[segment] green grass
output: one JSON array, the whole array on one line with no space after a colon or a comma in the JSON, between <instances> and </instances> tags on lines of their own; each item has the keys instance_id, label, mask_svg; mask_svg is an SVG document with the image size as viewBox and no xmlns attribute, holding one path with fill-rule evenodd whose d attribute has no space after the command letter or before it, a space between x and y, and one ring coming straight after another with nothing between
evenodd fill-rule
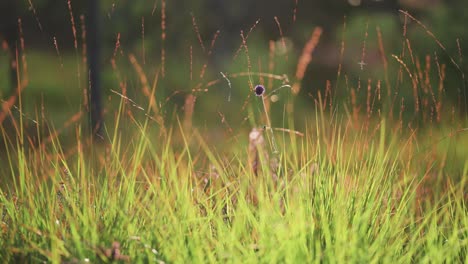
<instances>
[{"instance_id":1,"label":"green grass","mask_svg":"<svg viewBox=\"0 0 468 264\"><path fill-rule=\"evenodd\" d=\"M81 47L73 53L47 54L27 50L28 72L21 70L30 82L22 95L23 105L13 109L17 128L0 126L0 183L0 260L6 263L98 263L103 262L164 263L468 263L468 216L467 212L468 148L467 118L455 112L461 105L452 104L447 94L458 89L459 101L464 101L459 87L446 87L444 66L437 56L419 57L415 48L384 55L376 33L372 40L365 32L370 54L378 54L388 62L388 68L379 61L361 71L355 61L345 59L367 51L362 43L343 39L343 43L358 50L343 51L343 68L329 88L302 87L312 93L296 95L286 88L277 93L280 101L266 106L267 96L255 98L248 86L263 83L269 92L278 87L308 82L293 78L299 50L292 50L287 55L270 52L267 45L257 40L240 50L239 57L225 73L233 89L210 64L205 78L198 77L208 59L205 53L190 55L189 50L166 56L167 78L159 76L161 65L141 64L140 51L118 52L115 65L105 65L103 79L106 102L106 128L103 141L89 136L82 96L87 88L86 71L81 64ZM253 128L263 128L260 141L248 137ZM38 146L32 146L25 141L32 134L40 134ZM179 92L181 105L167 103L173 92ZM188 95L197 95L195 110L191 110L187 101ZM26 123L34 119L40 125L27 133ZM109 90L128 95L134 102ZM8 84L3 78L0 82L3 90ZM2 75L7 73L6 67L0 67ZM199 88L210 90L199 92L191 90ZM288 74L292 83L281 77ZM271 125L278 130L264 130ZM42 106L48 114L42 117ZM187 42L198 43L196 37ZM157 104L151 105L153 95ZM410 45L406 38L403 45Z\"/></svg>"},{"instance_id":2,"label":"green grass","mask_svg":"<svg viewBox=\"0 0 468 264\"><path fill-rule=\"evenodd\" d=\"M249 161L247 133L238 137L238 142L228 142L222 147L212 147L208 135L198 131L179 133L182 129L175 126L165 134L158 135L155 123L133 121L120 114L108 131L109 144L93 150L88 149L85 140L77 139L76 144L80 150L67 156L55 140L48 152L40 151L30 156L18 146L9 150L10 165L14 176L0 194L1 225L0 258L7 262L40 262L44 261L76 263L110 261L185 263L190 262L278 263L319 262L395 262L399 263L418 262L467 262L467 239L466 184L468 173L467 159L453 168L457 181L452 180L446 165L439 165L450 152L439 145L446 145L449 138L438 143L397 133L382 119L375 134L352 128L346 123L318 117L312 121L304 138L294 135L276 134L280 153L275 156L268 145L258 145L259 167L255 174ZM119 132L120 127L133 127L131 135ZM420 152L413 147L421 144Z\"/></svg>"}]
</instances>

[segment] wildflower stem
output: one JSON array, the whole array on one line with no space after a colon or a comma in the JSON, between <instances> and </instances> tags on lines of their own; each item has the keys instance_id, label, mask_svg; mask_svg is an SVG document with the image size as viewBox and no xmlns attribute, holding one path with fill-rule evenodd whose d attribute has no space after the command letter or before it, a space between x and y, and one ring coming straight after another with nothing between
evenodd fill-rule
<instances>
[{"instance_id":1,"label":"wildflower stem","mask_svg":"<svg viewBox=\"0 0 468 264\"><path fill-rule=\"evenodd\" d=\"M275 154L279 153L274 136L272 128L271 123L268 112L266 106L265 102L266 98L263 94L262 96L262 102L265 114L267 125L266 130L269 131L269 135L268 137L273 150L273 154Z\"/></svg>"}]
</instances>

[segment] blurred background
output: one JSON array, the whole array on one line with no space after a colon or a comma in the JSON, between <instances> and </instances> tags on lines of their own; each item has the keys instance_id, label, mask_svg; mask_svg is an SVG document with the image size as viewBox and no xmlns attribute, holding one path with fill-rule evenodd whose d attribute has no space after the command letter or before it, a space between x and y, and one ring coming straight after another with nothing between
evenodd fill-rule
<instances>
[{"instance_id":1,"label":"blurred background","mask_svg":"<svg viewBox=\"0 0 468 264\"><path fill-rule=\"evenodd\" d=\"M405 98L407 118L414 120L415 107L412 84L401 65L405 64L410 72L421 72L429 77L420 76L437 95L442 81L444 100L454 105L444 110L448 112L455 111L466 117L466 81L463 76L467 69L463 60L464 54L468 54L468 31L464 28L468 21L468 1L460 0L256 0L221 1L162 0L96 0L98 4L99 42L102 50L99 60L99 69L102 81L100 87L106 108L122 99L114 91L126 90L127 95L143 106L148 105L140 85L143 71L151 88L157 77L157 100L169 117L173 111L182 112L186 96L193 93L197 96L194 117L202 124L220 123L221 114L234 124L240 124L249 113L243 111L244 102L252 101L251 86L262 82L270 91L282 85L284 81L255 75L248 77L230 78L231 88L219 73L231 74L243 72L266 72L280 76L286 75L292 85L295 81L295 73L302 50L317 27L322 29L320 39L312 54L312 59L301 82L301 90L294 102L307 113L313 109L319 93L323 96L328 86L333 88L334 104L351 104L350 90L357 90L357 101L366 102L366 88L359 95L360 85L367 87L369 79L373 87L386 79L396 95L394 111L400 111L400 98ZM85 25L90 1L64 0L1 0L0 7L0 94L4 101L10 96L15 82L10 73L12 52L18 48L20 78L27 84L23 91L24 113L33 119L42 111L49 119L61 124L81 109L87 100L88 81L86 35L92 25ZM282 122L285 99L290 100L291 93L283 88L279 94L278 107L272 107L273 121ZM398 10L405 10L425 25L426 29ZM205 89L210 82L218 79L218 83L210 86L208 91L200 92L194 90ZM248 57L242 45L241 31L248 48ZM388 69L384 69L384 56L388 62ZM403 59L398 62L391 54Z\"/></svg>"}]
</instances>

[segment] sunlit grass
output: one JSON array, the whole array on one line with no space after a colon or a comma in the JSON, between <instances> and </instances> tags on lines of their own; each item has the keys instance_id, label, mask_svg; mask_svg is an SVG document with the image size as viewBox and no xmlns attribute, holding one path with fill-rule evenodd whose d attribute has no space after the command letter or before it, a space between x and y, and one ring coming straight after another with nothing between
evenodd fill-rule
<instances>
[{"instance_id":1,"label":"sunlit grass","mask_svg":"<svg viewBox=\"0 0 468 264\"><path fill-rule=\"evenodd\" d=\"M445 85L445 65L439 63L438 55L428 55L424 61L415 54L407 37L403 43L409 51L398 55L385 53L380 27L376 26L374 40L367 39L367 21L364 41L351 43L361 54L362 69L343 58L357 55L356 51L347 51L348 40L342 39L338 64L340 71L320 87L307 87L306 72L322 33L320 26L310 30L303 52L285 49L281 40L263 43L255 35L247 42L243 35L238 52L227 57L228 72L210 68L210 55L194 52L196 44L184 51L168 53L164 63L122 48L116 38L114 53L102 67L106 117L104 133L92 138L84 121L87 115L88 73L83 64L86 56L78 45L73 52L60 51L46 56L25 50L29 71L23 66L17 79L28 80L17 107L2 106L2 113L14 113L9 126L1 123L0 212L0 259L7 263L49 262L56 263L118 262L141 263L306 263L420 263L468 262L467 182L468 178L468 127L466 117L455 113L462 105L449 106ZM374 65L364 63L367 42L375 54ZM252 90L258 83L266 86L266 95L256 96ZM56 102L58 113L44 114ZM27 132L28 122L37 125ZM424 28L433 41L434 35ZM29 139L38 133L35 142Z\"/></svg>"},{"instance_id":2,"label":"sunlit grass","mask_svg":"<svg viewBox=\"0 0 468 264\"><path fill-rule=\"evenodd\" d=\"M47 155L39 153L30 157L20 148L8 150L13 176L0 195L2 218L0 249L1 258L8 262L38 262L42 261L63 262L129 261L135 262L290 262L464 262L467 258L466 182L468 174L468 162L459 163L457 181L452 180L445 167L438 164L439 160L417 152L411 145L428 146L435 155L446 156L450 151L423 139L393 132L386 120L381 120L376 134L372 137L361 129L353 129L348 122L328 121L319 117L308 125L305 137L287 133L283 135L276 133L279 151L275 157L268 144L257 146L258 169L249 162L248 134L239 136L237 143L214 149L209 138L198 131L183 133L181 127L175 126L165 134L159 134L156 123L149 120L140 123L118 114L106 137L110 143L92 151L87 148L89 142L80 139L83 132L77 127L77 152L65 157L59 142L54 141ZM120 127L133 127L131 136L119 132Z\"/></svg>"}]
</instances>

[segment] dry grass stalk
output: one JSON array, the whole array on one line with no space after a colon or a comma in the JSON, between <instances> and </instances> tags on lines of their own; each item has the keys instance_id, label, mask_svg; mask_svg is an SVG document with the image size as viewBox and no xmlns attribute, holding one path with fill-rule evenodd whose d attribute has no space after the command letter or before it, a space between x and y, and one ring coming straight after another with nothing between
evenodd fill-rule
<instances>
[{"instance_id":1,"label":"dry grass stalk","mask_svg":"<svg viewBox=\"0 0 468 264\"><path fill-rule=\"evenodd\" d=\"M287 47L283 33L281 25L277 16L275 16L274 19L276 23L280 34L280 38L285 54L285 60L288 61L287 48Z\"/></svg>"},{"instance_id":2,"label":"dry grass stalk","mask_svg":"<svg viewBox=\"0 0 468 264\"><path fill-rule=\"evenodd\" d=\"M300 82L303 78L307 67L312 60L312 54L319 42L322 32L322 28L320 27L316 27L313 32L309 40L304 47L301 55L298 61L296 73L296 77L297 81L293 86L292 90L294 94L298 94L301 88L300 83Z\"/></svg>"},{"instance_id":3,"label":"dry grass stalk","mask_svg":"<svg viewBox=\"0 0 468 264\"><path fill-rule=\"evenodd\" d=\"M357 104L357 97L356 92L354 88L352 88L351 91L351 100L353 111L353 118L354 122L352 123L356 124L355 128L357 128L357 126L359 118L359 114L360 108Z\"/></svg>"},{"instance_id":4,"label":"dry grass stalk","mask_svg":"<svg viewBox=\"0 0 468 264\"><path fill-rule=\"evenodd\" d=\"M86 32L85 17L84 15L80 15L81 33L81 42L82 40L81 49L81 62L82 60L81 71L84 73L88 72L87 71L87 64L88 66L87 57L87 45ZM87 87L85 83L82 89L83 91L83 106L86 111L89 111L88 93L88 89L86 88L90 87L90 86L89 82Z\"/></svg>"},{"instance_id":5,"label":"dry grass stalk","mask_svg":"<svg viewBox=\"0 0 468 264\"><path fill-rule=\"evenodd\" d=\"M367 110L367 117L369 121L371 114L371 95L372 81L369 77L368 81L367 90L367 98L366 102Z\"/></svg>"},{"instance_id":6,"label":"dry grass stalk","mask_svg":"<svg viewBox=\"0 0 468 264\"><path fill-rule=\"evenodd\" d=\"M325 111L326 107L327 99L329 102L329 106L331 110L332 108L332 96L331 85L331 81L327 79L326 84L325 97L323 103L323 108Z\"/></svg>"},{"instance_id":7,"label":"dry grass stalk","mask_svg":"<svg viewBox=\"0 0 468 264\"><path fill-rule=\"evenodd\" d=\"M275 48L276 50L275 42L272 40L270 40L269 43L269 55L268 68L268 72L273 72L275 67ZM273 87L273 78L271 77L269 77L267 87L270 89L274 88Z\"/></svg>"},{"instance_id":8,"label":"dry grass stalk","mask_svg":"<svg viewBox=\"0 0 468 264\"><path fill-rule=\"evenodd\" d=\"M251 27L245 37L245 41L247 41L251 32L254 30L259 23L260 21L260 19L258 19ZM232 60L235 61L238 56L240 52L244 47L244 43L241 43L236 52L235 52Z\"/></svg>"},{"instance_id":9,"label":"dry grass stalk","mask_svg":"<svg viewBox=\"0 0 468 264\"><path fill-rule=\"evenodd\" d=\"M27 73L28 71L26 56L25 51L25 47L23 34L22 23L21 19L18 19L18 26L20 37L20 43L21 55L23 71L23 76L20 76L19 57L20 52L17 48L15 54L15 60L11 63L15 63L17 82L16 92L12 95L5 101L2 100L2 104L0 114L0 126L7 116L12 114L10 111L16 102L17 98L21 96L22 91L25 89L29 82ZM4 42L2 47L7 50L9 48L8 43ZM21 97L20 99L20 108L21 106Z\"/></svg>"},{"instance_id":10,"label":"dry grass stalk","mask_svg":"<svg viewBox=\"0 0 468 264\"><path fill-rule=\"evenodd\" d=\"M249 134L249 143L248 150L249 164L251 167L255 175L258 175L258 170L260 159L259 154L260 156L259 152L261 152L266 153L263 151L265 147L265 140L262 134L262 130L255 128L253 128Z\"/></svg>"},{"instance_id":11,"label":"dry grass stalk","mask_svg":"<svg viewBox=\"0 0 468 264\"><path fill-rule=\"evenodd\" d=\"M298 0L295 0L294 4L293 15L293 20L292 20L294 24L296 22L297 14L297 12Z\"/></svg>"},{"instance_id":12,"label":"dry grass stalk","mask_svg":"<svg viewBox=\"0 0 468 264\"><path fill-rule=\"evenodd\" d=\"M74 49L77 50L78 48L77 33L74 16L73 17L73 12L71 2L71 0L68 0L67 3L69 13L70 17L70 21L72 26L72 32L74 40Z\"/></svg>"},{"instance_id":13,"label":"dry grass stalk","mask_svg":"<svg viewBox=\"0 0 468 264\"><path fill-rule=\"evenodd\" d=\"M381 56L382 64L383 62L384 73L385 85L387 89L387 97L391 99L391 87L389 78L388 63L383 43L382 33L380 27L376 27L377 34L378 40L379 52ZM391 119L392 121L393 117L392 111L390 111L390 121Z\"/></svg>"},{"instance_id":14,"label":"dry grass stalk","mask_svg":"<svg viewBox=\"0 0 468 264\"><path fill-rule=\"evenodd\" d=\"M16 67L17 75L17 86L16 93L15 93L9 97L5 102L4 100L1 107L0 118L0 125L2 124L5 119L8 115L11 115L11 110L14 105L15 104L17 99L21 94L25 86L24 86L20 77L19 67ZM16 58L15 63L18 64L19 54L18 50L16 50Z\"/></svg>"},{"instance_id":15,"label":"dry grass stalk","mask_svg":"<svg viewBox=\"0 0 468 264\"><path fill-rule=\"evenodd\" d=\"M413 95L415 100L415 110L418 114L420 105L419 103L417 86L418 88L418 82L419 84L417 77L413 76L406 64L397 56L392 54L392 56L406 71L412 82L413 91Z\"/></svg>"},{"instance_id":16,"label":"dry grass stalk","mask_svg":"<svg viewBox=\"0 0 468 264\"><path fill-rule=\"evenodd\" d=\"M436 43L446 54L449 59L452 63L463 76L464 79L464 73L461 69L458 63L456 63L452 56L448 53L446 48L434 34L434 33L429 30L423 23L414 17L406 11L402 10L398 11L404 15L405 15L405 21L408 17L409 18L416 23L422 28L425 30L426 34L428 34Z\"/></svg>"},{"instance_id":17,"label":"dry grass stalk","mask_svg":"<svg viewBox=\"0 0 468 264\"><path fill-rule=\"evenodd\" d=\"M249 52L247 44L247 40L245 36L244 37L244 33L241 29L240 35L242 39L242 44L244 48L245 53L247 60L248 71L249 81L249 86L252 91L254 87L251 79L250 78L252 70L251 60L250 59Z\"/></svg>"},{"instance_id":18,"label":"dry grass stalk","mask_svg":"<svg viewBox=\"0 0 468 264\"><path fill-rule=\"evenodd\" d=\"M38 26L41 32L43 31L43 28L41 22L40 23L39 16L37 14L36 8L34 6L32 0L28 0L29 7L28 7L32 12Z\"/></svg>"},{"instance_id":19,"label":"dry grass stalk","mask_svg":"<svg viewBox=\"0 0 468 264\"><path fill-rule=\"evenodd\" d=\"M156 100L154 96L155 89L156 85L150 90L150 89L146 75L138 62L133 54L129 54L129 59L137 74L140 79L140 80L142 87L143 94L149 98L149 105L150 107L153 111L154 115L154 119L160 126L164 131L164 122L162 116L160 115L159 108L156 103ZM154 83L155 84L157 83L157 75Z\"/></svg>"},{"instance_id":20,"label":"dry grass stalk","mask_svg":"<svg viewBox=\"0 0 468 264\"><path fill-rule=\"evenodd\" d=\"M193 118L193 114L196 101L196 99L197 97L192 94L190 94L186 96L186 97L184 105L184 120L183 124L184 130L185 132L189 132L192 128Z\"/></svg>"},{"instance_id":21,"label":"dry grass stalk","mask_svg":"<svg viewBox=\"0 0 468 264\"><path fill-rule=\"evenodd\" d=\"M198 25L196 21L196 19L193 13L191 13L192 23L192 25L198 40L201 48L204 54L205 52L206 54L206 49L203 42Z\"/></svg>"},{"instance_id":22,"label":"dry grass stalk","mask_svg":"<svg viewBox=\"0 0 468 264\"><path fill-rule=\"evenodd\" d=\"M208 64L209 58L210 58L213 51L214 46L216 42L218 35L219 37L220 31L221 30L217 30L213 36L213 37L211 41L210 47L207 53L207 62L204 63L202 67L202 69L199 76L201 81L204 78ZM191 53L191 60L193 59Z\"/></svg>"},{"instance_id":23,"label":"dry grass stalk","mask_svg":"<svg viewBox=\"0 0 468 264\"><path fill-rule=\"evenodd\" d=\"M166 31L166 2L167 1L163 0L161 2L161 74L164 79L165 75L165 63L166 53L165 49Z\"/></svg>"},{"instance_id":24,"label":"dry grass stalk","mask_svg":"<svg viewBox=\"0 0 468 264\"><path fill-rule=\"evenodd\" d=\"M47 146L46 145L50 143L54 140L58 138L61 133L72 125L78 123L81 119L83 117L84 113L83 111L80 111L76 113L66 121L62 127L56 130L51 131L47 138L44 139L41 144L41 148L43 149Z\"/></svg>"},{"instance_id":25,"label":"dry grass stalk","mask_svg":"<svg viewBox=\"0 0 468 264\"><path fill-rule=\"evenodd\" d=\"M57 39L54 35L53 40L53 42L57 56L59 59L61 69L65 68L64 67L63 61L60 51Z\"/></svg>"},{"instance_id":26,"label":"dry grass stalk","mask_svg":"<svg viewBox=\"0 0 468 264\"><path fill-rule=\"evenodd\" d=\"M141 27L142 29L142 53L143 65L147 64L146 63L146 59L145 44L145 29L144 24L145 26L144 17L142 17Z\"/></svg>"},{"instance_id":27,"label":"dry grass stalk","mask_svg":"<svg viewBox=\"0 0 468 264\"><path fill-rule=\"evenodd\" d=\"M28 70L28 66L26 57L25 46L24 36L22 24L22 20L20 19L18 19L18 23L20 40L21 55L22 67L22 85L25 87L27 87L29 83Z\"/></svg>"}]
</instances>

